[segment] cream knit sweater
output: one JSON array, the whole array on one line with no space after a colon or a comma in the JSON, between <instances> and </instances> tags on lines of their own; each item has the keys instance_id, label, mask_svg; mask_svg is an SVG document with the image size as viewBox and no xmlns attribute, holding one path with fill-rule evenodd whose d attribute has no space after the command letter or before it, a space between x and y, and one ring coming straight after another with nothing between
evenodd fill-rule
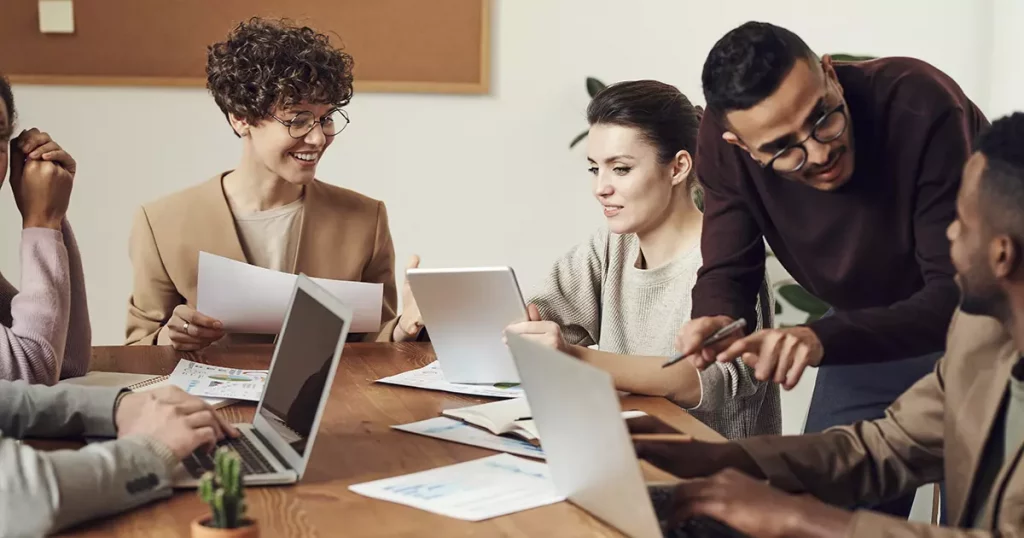
<instances>
[{"instance_id":1,"label":"cream knit sweater","mask_svg":"<svg viewBox=\"0 0 1024 538\"><path fill-rule=\"evenodd\" d=\"M669 356L673 354L675 336L683 323L690 319L692 290L702 261L699 244L664 266L648 270L637 269L637 263L641 256L639 240L634 234L619 235L602 229L557 261L539 292L531 300L539 309L543 319L558 322L569 345L596 346L603 351L627 355ZM698 406L688 411L694 416L729 439L765 434L778 434L781 430L781 409L778 384L757 382L752 371L740 360L725 364L717 363L701 372L702 398ZM774 305L766 281L758 300L758 328L771 325Z\"/></svg>"}]
</instances>

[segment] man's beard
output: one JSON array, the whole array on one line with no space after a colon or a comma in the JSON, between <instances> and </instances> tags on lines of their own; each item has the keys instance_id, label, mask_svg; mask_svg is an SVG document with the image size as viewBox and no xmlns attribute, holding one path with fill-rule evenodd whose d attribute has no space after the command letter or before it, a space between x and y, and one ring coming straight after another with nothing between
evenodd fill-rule
<instances>
[{"instance_id":1,"label":"man's beard","mask_svg":"<svg viewBox=\"0 0 1024 538\"><path fill-rule=\"evenodd\" d=\"M975 286L968 283L966 278L959 278L961 295L960 310L967 314L988 316L1000 319L1006 314L1006 298L996 285L985 285Z\"/></svg>"}]
</instances>

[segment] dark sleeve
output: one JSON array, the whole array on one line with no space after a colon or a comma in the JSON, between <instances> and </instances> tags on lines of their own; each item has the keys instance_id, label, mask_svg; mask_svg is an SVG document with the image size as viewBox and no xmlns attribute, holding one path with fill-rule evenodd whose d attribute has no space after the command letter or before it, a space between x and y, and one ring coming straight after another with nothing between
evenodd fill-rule
<instances>
[{"instance_id":1,"label":"dark sleeve","mask_svg":"<svg viewBox=\"0 0 1024 538\"><path fill-rule=\"evenodd\" d=\"M932 126L926 147L921 153L913 226L916 256L925 285L908 298L888 306L841 312L809 324L824 346L823 364L841 364L893 360L914 357L941 350L953 312L958 303L959 293L953 277L955 272L950 259L946 229L955 217L955 202L963 167L972 150L973 138L981 126L974 116L957 107L938 117Z\"/></svg>"},{"instance_id":2,"label":"dark sleeve","mask_svg":"<svg viewBox=\"0 0 1024 538\"><path fill-rule=\"evenodd\" d=\"M721 138L721 130L706 116L700 131L697 165L698 176L704 188L704 211L701 244L703 264L692 292L692 318L707 316L724 315L737 319L743 316L750 328L758 326L755 307L758 292L765 274L765 247L761 228L751 214L747 201L740 192L739 184L747 174L736 161L739 157Z\"/></svg>"}]
</instances>

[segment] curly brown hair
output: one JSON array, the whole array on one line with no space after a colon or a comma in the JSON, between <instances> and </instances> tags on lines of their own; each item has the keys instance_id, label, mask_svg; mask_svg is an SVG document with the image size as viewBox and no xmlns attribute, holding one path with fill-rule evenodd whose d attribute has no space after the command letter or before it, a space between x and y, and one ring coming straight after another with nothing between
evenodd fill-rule
<instances>
[{"instance_id":1,"label":"curly brown hair","mask_svg":"<svg viewBox=\"0 0 1024 538\"><path fill-rule=\"evenodd\" d=\"M341 108L350 102L353 92L353 60L351 56L331 44L328 36L309 27L296 25L289 21L255 17L238 25L223 42L216 43L208 47L207 86L225 116L232 115L253 124L270 116L276 106L290 106L304 101L319 104L331 104Z\"/></svg>"}]
</instances>

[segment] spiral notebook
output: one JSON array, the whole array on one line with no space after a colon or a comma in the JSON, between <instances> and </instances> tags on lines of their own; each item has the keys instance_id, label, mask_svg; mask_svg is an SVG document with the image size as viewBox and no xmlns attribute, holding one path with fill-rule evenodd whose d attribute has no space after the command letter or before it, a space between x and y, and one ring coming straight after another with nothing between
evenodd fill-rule
<instances>
[{"instance_id":1,"label":"spiral notebook","mask_svg":"<svg viewBox=\"0 0 1024 538\"><path fill-rule=\"evenodd\" d=\"M86 386L121 387L137 392L149 390L170 384L170 375L159 375L124 373L119 372L91 371L84 376L62 380L60 384L70 384ZM238 400L227 398L219 398L203 397L202 399L215 409L227 406L236 402Z\"/></svg>"}]
</instances>

